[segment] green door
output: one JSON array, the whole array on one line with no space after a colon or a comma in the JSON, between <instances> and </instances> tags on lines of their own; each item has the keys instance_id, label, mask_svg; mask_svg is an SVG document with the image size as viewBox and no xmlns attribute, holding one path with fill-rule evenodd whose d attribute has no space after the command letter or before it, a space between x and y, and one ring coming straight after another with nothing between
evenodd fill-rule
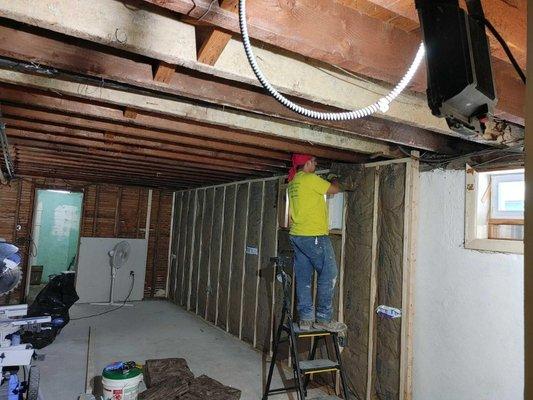
<instances>
[{"instance_id":1,"label":"green door","mask_svg":"<svg viewBox=\"0 0 533 400\"><path fill-rule=\"evenodd\" d=\"M48 282L50 275L60 274L62 271L66 271L76 258L78 250L81 211L83 198L83 193L54 190L37 190L36 201L34 215L33 238L34 242L33 253L30 261L31 265L43 265L42 283Z\"/></svg>"}]
</instances>

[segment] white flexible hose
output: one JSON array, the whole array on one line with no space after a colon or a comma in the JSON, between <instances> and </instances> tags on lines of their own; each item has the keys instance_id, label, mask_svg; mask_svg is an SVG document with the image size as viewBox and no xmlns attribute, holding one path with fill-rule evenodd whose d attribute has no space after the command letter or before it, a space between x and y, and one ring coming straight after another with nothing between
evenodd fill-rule
<instances>
[{"instance_id":1,"label":"white flexible hose","mask_svg":"<svg viewBox=\"0 0 533 400\"><path fill-rule=\"evenodd\" d=\"M303 107L289 100L275 89L267 79L259 67L252 49L248 32L246 13L246 0L239 0L239 22L246 56L255 75L265 89L279 102L286 107L297 113L307 117L322 120L328 120L339 121L356 119L371 115L379 111L385 113L389 110L390 104L407 86L413 78L423 59L425 54L425 48L423 43L421 43L414 60L407 72L394 89L374 103L366 107L351 111L331 113L325 113L312 110Z\"/></svg>"}]
</instances>

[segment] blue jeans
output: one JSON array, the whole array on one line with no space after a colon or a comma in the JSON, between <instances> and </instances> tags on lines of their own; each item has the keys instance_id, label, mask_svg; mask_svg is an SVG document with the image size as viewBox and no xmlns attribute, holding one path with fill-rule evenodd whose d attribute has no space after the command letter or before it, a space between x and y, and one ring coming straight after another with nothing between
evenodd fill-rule
<instances>
[{"instance_id":1,"label":"blue jeans","mask_svg":"<svg viewBox=\"0 0 533 400\"><path fill-rule=\"evenodd\" d=\"M306 236L295 236L291 235L290 238L292 246L294 250L294 271L296 284L297 306L300 321L304 320L309 321L327 322L331 321L333 316L332 301L337 278L338 270L332 245L329 236L308 237ZM312 282L314 269L317 273L317 295L316 316L312 296Z\"/></svg>"}]
</instances>

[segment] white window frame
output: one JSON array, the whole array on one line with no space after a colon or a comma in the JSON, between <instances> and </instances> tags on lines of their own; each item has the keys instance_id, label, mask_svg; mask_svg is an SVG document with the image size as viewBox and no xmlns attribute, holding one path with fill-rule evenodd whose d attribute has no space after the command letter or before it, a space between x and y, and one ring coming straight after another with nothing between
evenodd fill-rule
<instances>
[{"instance_id":1,"label":"white window frame","mask_svg":"<svg viewBox=\"0 0 533 400\"><path fill-rule=\"evenodd\" d=\"M484 207L487 188L490 183L490 179L482 177L476 170L467 164L466 169L465 190L466 194L465 199L465 248L476 250L498 252L524 254L524 245L523 241L513 240L488 239L488 219L490 211L490 203ZM485 225L484 221L487 221Z\"/></svg>"},{"instance_id":2,"label":"white window frame","mask_svg":"<svg viewBox=\"0 0 533 400\"><path fill-rule=\"evenodd\" d=\"M514 172L510 173L495 175L491 175L491 219L524 219L524 212L516 211L501 211L497 210L497 206L499 202L498 199L499 194L497 188L498 184L504 182L513 182L524 181L524 174L520 172Z\"/></svg>"}]
</instances>

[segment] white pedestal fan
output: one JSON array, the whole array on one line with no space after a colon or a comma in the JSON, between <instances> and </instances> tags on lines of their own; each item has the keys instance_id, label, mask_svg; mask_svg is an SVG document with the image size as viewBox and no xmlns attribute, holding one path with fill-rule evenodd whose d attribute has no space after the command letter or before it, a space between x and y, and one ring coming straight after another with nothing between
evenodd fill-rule
<instances>
[{"instance_id":1,"label":"white pedestal fan","mask_svg":"<svg viewBox=\"0 0 533 400\"><path fill-rule=\"evenodd\" d=\"M124 301L115 302L114 296L115 282L117 278L117 270L126 265L130 254L131 248L129 242L125 241L121 241L115 245L113 249L108 252L110 258L109 262L111 267L111 280L110 289L109 302L97 303L90 303L94 305L115 306L131 306L134 304L129 304ZM132 281L132 290L133 286L134 281Z\"/></svg>"}]
</instances>

